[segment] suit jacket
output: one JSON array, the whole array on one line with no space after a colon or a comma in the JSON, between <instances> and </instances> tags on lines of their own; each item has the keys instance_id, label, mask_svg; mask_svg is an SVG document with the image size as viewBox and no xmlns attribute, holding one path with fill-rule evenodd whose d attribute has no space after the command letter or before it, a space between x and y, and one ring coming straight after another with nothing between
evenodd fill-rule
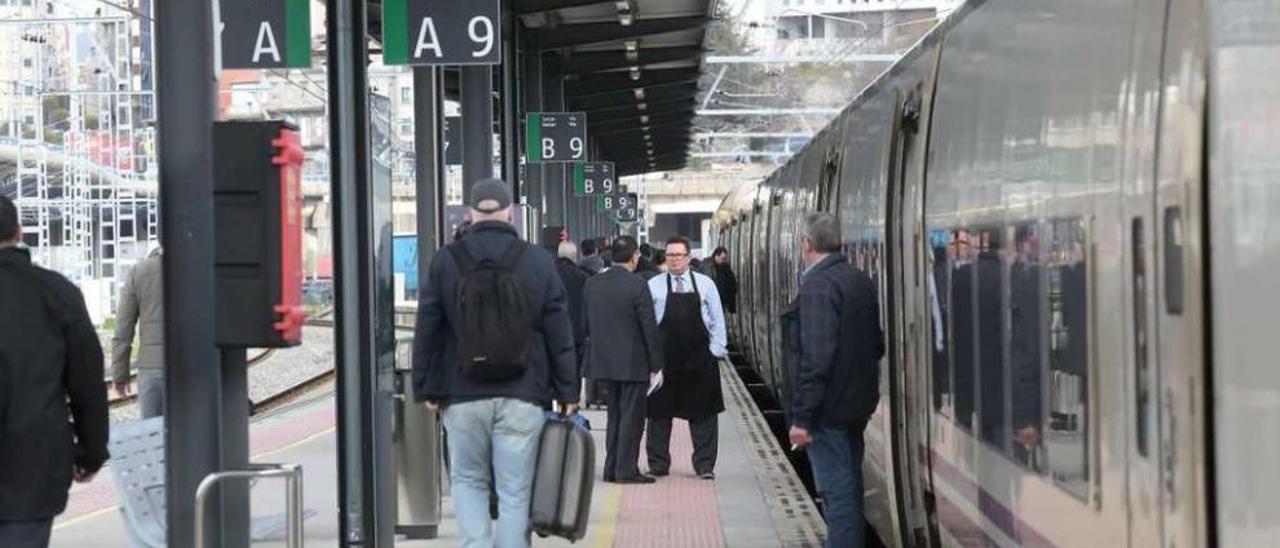
<instances>
[{"instance_id":1,"label":"suit jacket","mask_svg":"<svg viewBox=\"0 0 1280 548\"><path fill-rule=\"evenodd\" d=\"M599 380L646 382L650 374L662 369L663 353L661 348L653 301L645 281L624 268L614 267L588 279L584 291L587 314L588 341L586 357L588 378Z\"/></svg>"},{"instance_id":2,"label":"suit jacket","mask_svg":"<svg viewBox=\"0 0 1280 548\"><path fill-rule=\"evenodd\" d=\"M112 378L117 381L128 380L130 354L136 327L140 341L137 365L140 369L164 369L164 291L161 253L154 252L131 269L120 293L116 327L113 338Z\"/></svg>"}]
</instances>

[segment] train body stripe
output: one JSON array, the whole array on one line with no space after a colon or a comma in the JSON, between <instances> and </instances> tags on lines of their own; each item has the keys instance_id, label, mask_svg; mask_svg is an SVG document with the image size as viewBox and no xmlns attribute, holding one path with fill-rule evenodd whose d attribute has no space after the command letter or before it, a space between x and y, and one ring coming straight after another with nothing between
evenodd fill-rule
<instances>
[{"instance_id":1,"label":"train body stripe","mask_svg":"<svg viewBox=\"0 0 1280 548\"><path fill-rule=\"evenodd\" d=\"M953 491L960 494L964 503L977 508L983 517L1016 543L1022 545L1053 547L1057 545L1024 521L997 498L967 476L957 467L932 449L922 446L922 453L926 451L932 458L931 469L934 473L934 478L943 480ZM939 518L953 533L962 532L969 536L973 526L958 522L953 515L950 520L945 520L940 503L938 512ZM967 517L956 506L955 510L967 521ZM940 501L946 496L934 490ZM987 540L994 546L999 545L988 536Z\"/></svg>"}]
</instances>

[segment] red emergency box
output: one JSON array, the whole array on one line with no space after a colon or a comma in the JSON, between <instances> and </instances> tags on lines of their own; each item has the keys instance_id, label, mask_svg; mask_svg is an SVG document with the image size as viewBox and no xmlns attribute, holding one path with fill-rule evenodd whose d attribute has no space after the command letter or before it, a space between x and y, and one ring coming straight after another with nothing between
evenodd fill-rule
<instances>
[{"instance_id":1,"label":"red emergency box","mask_svg":"<svg viewBox=\"0 0 1280 548\"><path fill-rule=\"evenodd\" d=\"M306 313L302 305L302 205L301 170L304 156L296 127L282 121L230 121L214 123L215 182L214 187L215 224L216 336L218 346L257 348L289 347L300 344Z\"/></svg>"}]
</instances>

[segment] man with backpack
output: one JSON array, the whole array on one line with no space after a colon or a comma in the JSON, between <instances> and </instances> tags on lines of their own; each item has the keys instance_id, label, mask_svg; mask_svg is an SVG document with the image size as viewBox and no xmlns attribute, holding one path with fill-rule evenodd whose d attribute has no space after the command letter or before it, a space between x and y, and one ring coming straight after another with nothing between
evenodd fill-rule
<instances>
[{"instance_id":1,"label":"man with backpack","mask_svg":"<svg viewBox=\"0 0 1280 548\"><path fill-rule=\"evenodd\" d=\"M448 244L433 262L421 293L415 339L414 364L415 395L431 410L441 410L448 435L452 494L463 546L528 546L530 541L530 498L545 407L554 399L566 415L576 410L580 383L575 356L575 344L564 288L550 252L521 241L511 223L512 194L506 182L490 178L474 184L469 202L473 224L459 241ZM495 532L489 510L490 484L496 487L500 509Z\"/></svg>"}]
</instances>

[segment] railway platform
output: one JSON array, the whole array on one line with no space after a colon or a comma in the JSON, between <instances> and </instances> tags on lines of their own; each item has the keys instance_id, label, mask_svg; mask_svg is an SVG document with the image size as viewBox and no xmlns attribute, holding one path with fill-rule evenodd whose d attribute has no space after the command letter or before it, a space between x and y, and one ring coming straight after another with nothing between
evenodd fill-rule
<instances>
[{"instance_id":1,"label":"railway platform","mask_svg":"<svg viewBox=\"0 0 1280 548\"><path fill-rule=\"evenodd\" d=\"M588 535L576 545L590 547L713 547L756 548L820 546L826 531L817 509L771 434L768 425L732 367L723 366L723 388L727 410L720 417L720 453L715 481L696 479L689 463L692 447L687 424L677 420L672 439L672 474L651 485L623 485L600 482L607 414L598 408L584 411L592 425L597 447L597 470ZM335 405L331 394L304 399L255 419L251 426L252 461L301 463L304 473L305 540L308 545L328 546L338 544L337 446L335 434ZM53 547L101 548L127 548L128 542L109 471L104 470L93 483L74 488L69 508L54 525ZM283 489L273 480L262 480L252 490L251 508L255 518L282 513L285 505ZM457 545L457 530L450 500L446 493L439 538L428 541L397 540L396 546L440 547ZM534 537L534 546L571 546L565 539ZM256 541L253 546L285 546L282 539Z\"/></svg>"}]
</instances>

